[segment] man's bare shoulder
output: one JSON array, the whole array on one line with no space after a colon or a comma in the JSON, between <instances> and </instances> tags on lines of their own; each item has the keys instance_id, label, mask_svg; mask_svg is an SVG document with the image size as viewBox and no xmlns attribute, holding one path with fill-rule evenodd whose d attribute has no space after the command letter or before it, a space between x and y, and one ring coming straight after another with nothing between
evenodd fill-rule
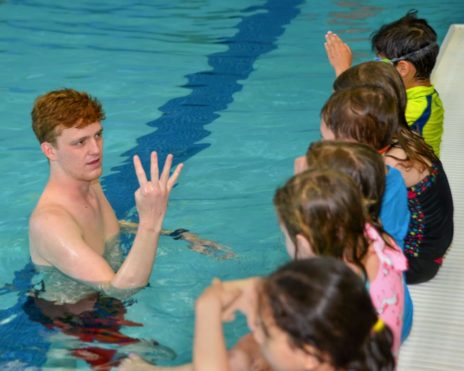
<instances>
[{"instance_id":1,"label":"man's bare shoulder","mask_svg":"<svg viewBox=\"0 0 464 371\"><path fill-rule=\"evenodd\" d=\"M67 229L71 228L74 229L79 230L79 226L72 214L65 206L58 203L44 203L38 205L31 215L29 222L30 235L47 233L51 229L58 231L63 227Z\"/></svg>"},{"instance_id":2,"label":"man's bare shoulder","mask_svg":"<svg viewBox=\"0 0 464 371\"><path fill-rule=\"evenodd\" d=\"M29 245L31 257L34 263L40 265L54 265L55 258L63 253L62 246L69 246L74 245L73 241L78 241L82 240L82 235L80 227L70 212L64 206L57 203L40 203L33 212L29 221Z\"/></svg>"},{"instance_id":3,"label":"man's bare shoulder","mask_svg":"<svg viewBox=\"0 0 464 371\"><path fill-rule=\"evenodd\" d=\"M30 218L30 228L35 226L42 227L46 226L51 223L56 223L60 224L65 223L74 223L77 227L79 224L76 218L79 212L80 206L73 196L64 189L57 191L57 189L52 187L47 187L41 196ZM101 186L97 180L90 185L92 190L100 202L104 195Z\"/></svg>"}]
</instances>

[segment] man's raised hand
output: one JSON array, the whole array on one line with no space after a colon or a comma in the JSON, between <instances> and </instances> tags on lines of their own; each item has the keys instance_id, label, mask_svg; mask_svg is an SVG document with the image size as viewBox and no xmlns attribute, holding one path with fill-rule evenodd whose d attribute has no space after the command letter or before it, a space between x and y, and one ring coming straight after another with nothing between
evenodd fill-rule
<instances>
[{"instance_id":1,"label":"man's raised hand","mask_svg":"<svg viewBox=\"0 0 464 371\"><path fill-rule=\"evenodd\" d=\"M157 153L152 151L150 165L150 181L147 177L140 160L139 156L135 155L133 158L135 172L139 183L139 187L135 193L136 208L139 214L139 225L150 229L154 229L160 231L163 219L166 212L169 197L170 193L180 174L183 164L179 164L171 176L169 176L172 164L173 157L170 153L166 159L161 175L159 175L158 160Z\"/></svg>"}]
</instances>

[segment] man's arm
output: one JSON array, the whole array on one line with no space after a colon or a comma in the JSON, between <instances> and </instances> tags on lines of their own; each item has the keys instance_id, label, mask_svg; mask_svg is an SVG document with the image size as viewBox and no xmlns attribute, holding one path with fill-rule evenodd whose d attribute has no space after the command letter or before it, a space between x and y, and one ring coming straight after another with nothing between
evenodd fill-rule
<instances>
[{"instance_id":1,"label":"man's arm","mask_svg":"<svg viewBox=\"0 0 464 371\"><path fill-rule=\"evenodd\" d=\"M83 282L110 282L114 275L114 273L109 265L104 258L91 248L85 241L81 230L76 220L63 208L59 206L49 206L35 212L30 221L29 227L31 244L35 248L30 252L33 257L38 255L40 260L44 260L50 265L55 267L66 275Z\"/></svg>"},{"instance_id":2,"label":"man's arm","mask_svg":"<svg viewBox=\"0 0 464 371\"><path fill-rule=\"evenodd\" d=\"M110 288L121 289L133 289L142 287L146 285L150 276L156 254L158 241L162 223L166 212L169 195L182 169L182 165L178 166L170 178L169 174L172 162L172 155L167 157L161 176L159 176L156 152L151 156L151 180L148 180L138 157L134 156L134 165L140 187L135 193L136 205L140 221L134 242L124 262L118 271L114 272L104 258L89 246L85 240L78 224L66 210L58 207L49 207L36 213L31 220L30 227L31 240L42 258L65 274L75 279L106 290Z\"/></svg>"},{"instance_id":3,"label":"man's arm","mask_svg":"<svg viewBox=\"0 0 464 371\"><path fill-rule=\"evenodd\" d=\"M190 249L204 255L212 255L218 259L229 259L235 257L235 253L230 248L212 240L205 239L183 228L177 228L179 229L172 230L162 229L159 235L171 237L176 240L183 240L187 241ZM138 225L139 224L134 222L125 220L120 220L119 225L123 233L136 234Z\"/></svg>"}]
</instances>

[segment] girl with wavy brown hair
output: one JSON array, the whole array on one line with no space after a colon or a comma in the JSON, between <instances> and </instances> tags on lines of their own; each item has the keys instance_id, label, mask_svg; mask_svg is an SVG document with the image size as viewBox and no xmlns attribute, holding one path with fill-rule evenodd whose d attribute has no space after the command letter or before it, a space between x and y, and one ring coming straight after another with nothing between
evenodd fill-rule
<instances>
[{"instance_id":1,"label":"girl with wavy brown hair","mask_svg":"<svg viewBox=\"0 0 464 371\"><path fill-rule=\"evenodd\" d=\"M406 102L405 90L401 79L394 67L383 62L366 62L348 69L337 78L334 83L335 94L323 108L321 130L328 137L344 140L352 140L371 145L374 149L383 152L386 164L399 170L408 188L408 206L411 216L405 241L405 253L408 259L409 265L406 277L408 283L419 283L428 281L436 275L443 261L444 256L452 241L454 229L453 217L454 209L451 191L443 165L422 137L411 130L406 123L404 113ZM371 90L371 93L365 92L362 98L353 94L354 89ZM372 99L374 92L377 92L378 99Z\"/></svg>"}]
</instances>

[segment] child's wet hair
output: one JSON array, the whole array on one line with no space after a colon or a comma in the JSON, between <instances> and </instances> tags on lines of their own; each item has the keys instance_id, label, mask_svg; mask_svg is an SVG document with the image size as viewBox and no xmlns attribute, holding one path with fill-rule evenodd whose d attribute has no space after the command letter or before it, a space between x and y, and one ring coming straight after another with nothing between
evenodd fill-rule
<instances>
[{"instance_id":1,"label":"child's wet hair","mask_svg":"<svg viewBox=\"0 0 464 371\"><path fill-rule=\"evenodd\" d=\"M346 70L336 78L333 84L333 90L337 92L342 90L365 86L383 89L395 100L398 106L398 119L400 126L408 127L404 113L406 108L407 98L405 87L402 78L393 65L386 63L373 61L369 61L354 66Z\"/></svg>"},{"instance_id":2,"label":"child's wet hair","mask_svg":"<svg viewBox=\"0 0 464 371\"><path fill-rule=\"evenodd\" d=\"M387 93L384 89L373 86L356 86L358 87L349 88L334 92L324 105L321 111L321 116L327 128L334 133L335 139L344 140L352 140L372 146L376 150L381 150L391 145L394 137L398 130L398 116L399 118L397 101Z\"/></svg>"},{"instance_id":3,"label":"child's wet hair","mask_svg":"<svg viewBox=\"0 0 464 371\"><path fill-rule=\"evenodd\" d=\"M362 63L354 66L345 71L334 81L333 86L335 92L361 87L367 89L381 89L395 101L397 105L398 120L395 126L396 132L392 133L393 141L398 143L401 148L405 151L407 157L406 160L399 160L403 167L409 169L412 163L417 164L422 171L427 168L431 170L430 162L436 161L437 158L432 149L423 139L418 133L412 131L406 121L405 112L407 101L406 91L401 77L395 68L391 64L370 61Z\"/></svg>"},{"instance_id":4,"label":"child's wet hair","mask_svg":"<svg viewBox=\"0 0 464 371\"><path fill-rule=\"evenodd\" d=\"M386 170L382 156L372 149L370 146L358 143L338 141L321 141L314 142L310 145L306 154L306 160L309 169L328 170L333 170L341 172L351 177L357 184L360 188L365 205L368 209L371 221L375 223L377 228L380 228L379 215L383 196L385 188Z\"/></svg>"},{"instance_id":5,"label":"child's wet hair","mask_svg":"<svg viewBox=\"0 0 464 371\"><path fill-rule=\"evenodd\" d=\"M301 258L296 241L297 235L301 234L309 243L314 254L324 256L332 256L352 263L359 267L361 271L365 273L365 269L362 262L368 251L368 243L364 233L365 224L370 221L367 210L363 204L360 188L349 176L333 170L308 170L291 178L284 186L277 189L274 198L274 202L280 221L288 233L296 248L295 259Z\"/></svg>"},{"instance_id":6,"label":"child's wet hair","mask_svg":"<svg viewBox=\"0 0 464 371\"><path fill-rule=\"evenodd\" d=\"M439 51L439 47L437 43L437 34L425 19L417 18L417 10L410 10L400 19L384 25L377 31L371 35L372 49L376 54L391 60L405 60L411 62L416 69L415 79L420 80L429 79L437 58Z\"/></svg>"}]
</instances>

